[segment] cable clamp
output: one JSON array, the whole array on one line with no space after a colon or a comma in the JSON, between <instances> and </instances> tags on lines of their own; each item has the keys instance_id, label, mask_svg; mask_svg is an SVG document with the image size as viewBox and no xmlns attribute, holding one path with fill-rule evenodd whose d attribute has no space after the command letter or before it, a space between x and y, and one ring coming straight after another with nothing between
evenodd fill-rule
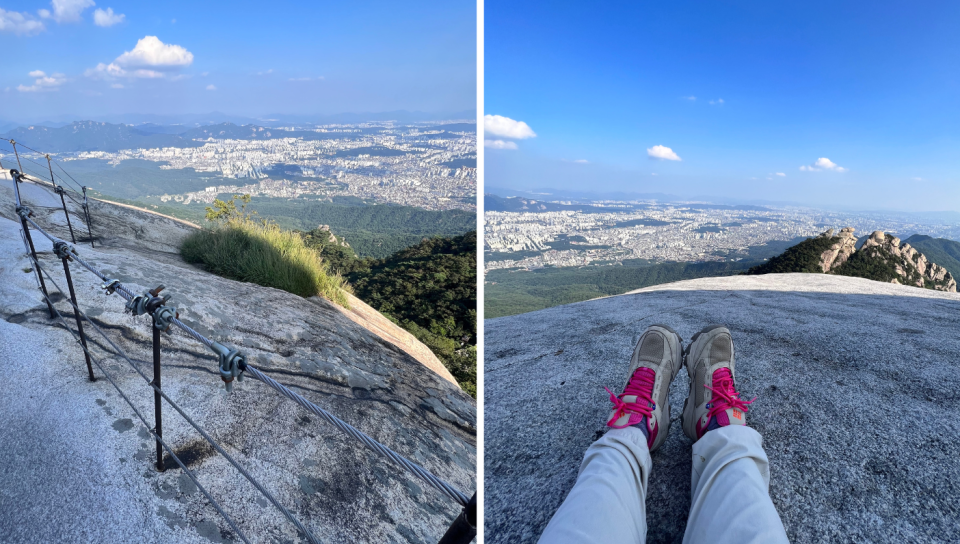
<instances>
[{"instance_id":1,"label":"cable clamp","mask_svg":"<svg viewBox=\"0 0 960 544\"><path fill-rule=\"evenodd\" d=\"M179 318L179 314L176 308L164 306L161 306L155 310L153 314L154 322L154 327L163 332L171 333L170 329L173 318Z\"/></svg>"},{"instance_id":2,"label":"cable clamp","mask_svg":"<svg viewBox=\"0 0 960 544\"><path fill-rule=\"evenodd\" d=\"M16 208L16 212L21 218L25 219L32 216L33 214L31 210L27 207L22 205Z\"/></svg>"},{"instance_id":3,"label":"cable clamp","mask_svg":"<svg viewBox=\"0 0 960 544\"><path fill-rule=\"evenodd\" d=\"M62 259L72 260L74 249L71 245L62 240L54 243L53 246L53 250L54 254L58 257Z\"/></svg>"},{"instance_id":4,"label":"cable clamp","mask_svg":"<svg viewBox=\"0 0 960 544\"><path fill-rule=\"evenodd\" d=\"M232 392L234 378L241 383L243 380L243 371L246 370L245 356L235 349L231 349L219 343L214 341L211 349L218 355L219 363L219 370L221 378L225 382L225 387L228 392Z\"/></svg>"},{"instance_id":5,"label":"cable clamp","mask_svg":"<svg viewBox=\"0 0 960 544\"><path fill-rule=\"evenodd\" d=\"M162 284L156 288L148 291L141 295L135 296L124 306L129 310L133 316L138 316L146 314L153 314L157 308L164 305L170 298L169 296L159 297L159 293L165 288Z\"/></svg>"},{"instance_id":6,"label":"cable clamp","mask_svg":"<svg viewBox=\"0 0 960 544\"><path fill-rule=\"evenodd\" d=\"M105 290L106 294L109 295L114 294L119 287L121 283L119 279L107 279L102 285L101 283L101 288Z\"/></svg>"},{"instance_id":7,"label":"cable clamp","mask_svg":"<svg viewBox=\"0 0 960 544\"><path fill-rule=\"evenodd\" d=\"M10 173L13 178L16 182L21 183L23 182L22 177L22 175L18 170L14 169L10 169Z\"/></svg>"},{"instance_id":8,"label":"cable clamp","mask_svg":"<svg viewBox=\"0 0 960 544\"><path fill-rule=\"evenodd\" d=\"M55 186L55 191L57 194L62 196L64 193L64 189L62 186L56 185Z\"/></svg>"}]
</instances>

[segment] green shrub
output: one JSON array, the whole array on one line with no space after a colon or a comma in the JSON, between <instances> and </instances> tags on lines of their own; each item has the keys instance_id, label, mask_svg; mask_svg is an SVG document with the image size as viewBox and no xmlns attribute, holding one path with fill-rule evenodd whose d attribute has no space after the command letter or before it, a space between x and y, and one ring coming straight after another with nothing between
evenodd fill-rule
<instances>
[{"instance_id":1,"label":"green shrub","mask_svg":"<svg viewBox=\"0 0 960 544\"><path fill-rule=\"evenodd\" d=\"M182 257L188 262L202 265L212 273L229 278L284 290L305 297L319 295L346 308L348 304L344 291L345 285L341 276L329 274L324 263L315 251L307 247L299 234L281 229L276 225L265 221L256 221L241 209L237 211L233 201L227 203L217 200L217 209L208 208L208 218L216 223L213 227L197 231L184 240L180 249Z\"/></svg>"}]
</instances>

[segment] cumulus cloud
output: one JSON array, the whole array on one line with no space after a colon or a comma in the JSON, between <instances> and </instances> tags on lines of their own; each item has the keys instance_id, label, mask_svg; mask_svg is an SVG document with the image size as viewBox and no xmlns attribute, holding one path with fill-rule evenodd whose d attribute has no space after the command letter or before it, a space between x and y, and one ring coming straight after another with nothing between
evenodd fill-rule
<instances>
[{"instance_id":1,"label":"cumulus cloud","mask_svg":"<svg viewBox=\"0 0 960 544\"><path fill-rule=\"evenodd\" d=\"M495 136L511 139L526 139L536 137L536 133L524 122L514 120L510 118L498 115L488 115L484 115L484 127L485 133Z\"/></svg>"},{"instance_id":2,"label":"cumulus cloud","mask_svg":"<svg viewBox=\"0 0 960 544\"><path fill-rule=\"evenodd\" d=\"M682 159L670 148L660 145L656 145L647 149L647 154L651 159L662 160L681 161Z\"/></svg>"},{"instance_id":3,"label":"cumulus cloud","mask_svg":"<svg viewBox=\"0 0 960 544\"><path fill-rule=\"evenodd\" d=\"M172 44L165 44L155 36L146 36L139 40L133 50L125 52L116 59L115 63L125 68L143 68L148 67L159 70L174 69L190 65L193 61L194 55L181 46Z\"/></svg>"},{"instance_id":4,"label":"cumulus cloud","mask_svg":"<svg viewBox=\"0 0 960 544\"><path fill-rule=\"evenodd\" d=\"M786 177L786 174L784 173L778 173L780 172L773 174L780 177Z\"/></svg>"},{"instance_id":5,"label":"cumulus cloud","mask_svg":"<svg viewBox=\"0 0 960 544\"><path fill-rule=\"evenodd\" d=\"M154 79L167 77L167 72L176 70L189 65L193 62L194 55L181 46L170 44L165 44L155 36L146 36L139 40L133 49L122 54L109 64L100 63L95 67L85 71L85 76L96 79L113 79L121 77ZM173 75L170 79L177 80L189 77L182 75Z\"/></svg>"},{"instance_id":6,"label":"cumulus cloud","mask_svg":"<svg viewBox=\"0 0 960 544\"><path fill-rule=\"evenodd\" d=\"M800 167L800 171L827 171L844 172L848 169L839 166L828 158L820 157L813 164L808 166L806 165Z\"/></svg>"},{"instance_id":7,"label":"cumulus cloud","mask_svg":"<svg viewBox=\"0 0 960 544\"><path fill-rule=\"evenodd\" d=\"M53 9L52 18L59 23L66 23L79 22L81 19L81 15L84 10L95 5L94 0L52 0L51 3ZM49 12L46 12L46 16L51 16Z\"/></svg>"},{"instance_id":8,"label":"cumulus cloud","mask_svg":"<svg viewBox=\"0 0 960 544\"><path fill-rule=\"evenodd\" d=\"M65 75L61 73L55 73L48 75L43 71L39 70L29 72L28 76L35 78L34 84L29 86L24 85L20 85L16 88L21 92L51 91L55 90L66 81Z\"/></svg>"},{"instance_id":9,"label":"cumulus cloud","mask_svg":"<svg viewBox=\"0 0 960 544\"><path fill-rule=\"evenodd\" d=\"M19 36L30 36L35 35L45 30L45 24L41 21L37 20L28 14L12 11L6 11L0 7L0 32L9 33Z\"/></svg>"},{"instance_id":10,"label":"cumulus cloud","mask_svg":"<svg viewBox=\"0 0 960 544\"><path fill-rule=\"evenodd\" d=\"M206 90L209 91L213 91L217 90L216 86L212 84L206 86Z\"/></svg>"},{"instance_id":11,"label":"cumulus cloud","mask_svg":"<svg viewBox=\"0 0 960 544\"><path fill-rule=\"evenodd\" d=\"M94 13L94 22L97 26L104 27L109 27L122 22L126 19L124 14L115 14L111 7L105 11L98 8Z\"/></svg>"},{"instance_id":12,"label":"cumulus cloud","mask_svg":"<svg viewBox=\"0 0 960 544\"><path fill-rule=\"evenodd\" d=\"M709 104L714 105L722 105L724 104L724 100L722 98L718 98L718 99L709 101Z\"/></svg>"},{"instance_id":13,"label":"cumulus cloud","mask_svg":"<svg viewBox=\"0 0 960 544\"><path fill-rule=\"evenodd\" d=\"M484 145L485 147L495 149L506 149L515 150L519 148L515 142L500 140L486 140L485 138Z\"/></svg>"}]
</instances>

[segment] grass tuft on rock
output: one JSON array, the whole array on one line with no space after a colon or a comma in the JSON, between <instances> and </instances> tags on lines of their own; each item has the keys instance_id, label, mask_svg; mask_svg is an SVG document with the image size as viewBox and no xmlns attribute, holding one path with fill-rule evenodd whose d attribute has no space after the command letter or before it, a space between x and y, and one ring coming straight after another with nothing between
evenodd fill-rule
<instances>
[{"instance_id":1,"label":"grass tuft on rock","mask_svg":"<svg viewBox=\"0 0 960 544\"><path fill-rule=\"evenodd\" d=\"M204 265L205 269L220 276L284 290L303 297L318 295L344 307L348 307L344 280L337 274L330 274L317 252L306 246L300 234L285 230L267 221L257 220L243 211L249 196L244 195L228 202L215 201L216 209L208 208L207 219L215 223L213 227L197 231L184 240L180 248L181 255L187 262ZM244 205L237 211L234 200L240 197Z\"/></svg>"}]
</instances>

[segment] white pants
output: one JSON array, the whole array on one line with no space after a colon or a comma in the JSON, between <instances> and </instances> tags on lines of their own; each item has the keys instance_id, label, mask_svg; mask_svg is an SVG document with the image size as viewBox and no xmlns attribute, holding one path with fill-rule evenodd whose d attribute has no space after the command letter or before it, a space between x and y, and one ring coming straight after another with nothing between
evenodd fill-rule
<instances>
[{"instance_id":1,"label":"white pants","mask_svg":"<svg viewBox=\"0 0 960 544\"><path fill-rule=\"evenodd\" d=\"M769 466L759 432L744 426L727 426L707 432L692 448L692 501L683 544L788 543L782 522L769 496ZM634 426L622 429L612 429L589 447L585 454L576 483L547 526L540 539L541 544L564 543L644 543L646 539L645 498L652 463L645 435Z\"/></svg>"}]
</instances>

